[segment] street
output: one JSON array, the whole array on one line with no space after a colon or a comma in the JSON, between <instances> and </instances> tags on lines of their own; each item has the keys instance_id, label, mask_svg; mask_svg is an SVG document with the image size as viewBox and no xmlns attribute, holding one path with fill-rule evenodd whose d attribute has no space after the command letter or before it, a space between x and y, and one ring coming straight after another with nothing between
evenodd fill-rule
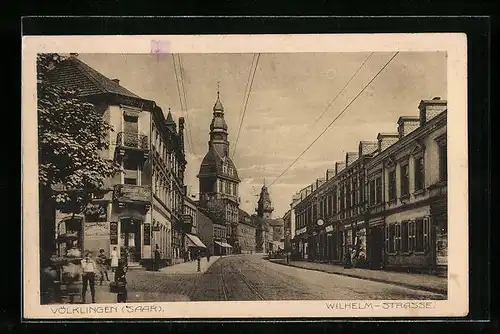
<instances>
[{"instance_id":1,"label":"street","mask_svg":"<svg viewBox=\"0 0 500 334\"><path fill-rule=\"evenodd\" d=\"M260 255L233 255L220 258L216 261L202 274L190 273L169 274L162 272L130 271L127 275L128 279L129 301L212 301L287 300L365 300L384 299L388 300L421 299L446 299L444 295L402 287L391 284L377 282L281 265L267 261Z\"/></svg>"}]
</instances>

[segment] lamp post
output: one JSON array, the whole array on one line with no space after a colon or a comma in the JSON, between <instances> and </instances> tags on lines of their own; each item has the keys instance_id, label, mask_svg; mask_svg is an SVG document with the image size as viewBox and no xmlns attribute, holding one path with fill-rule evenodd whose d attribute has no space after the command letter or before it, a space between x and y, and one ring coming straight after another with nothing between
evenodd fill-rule
<instances>
[{"instance_id":1,"label":"lamp post","mask_svg":"<svg viewBox=\"0 0 500 334\"><path fill-rule=\"evenodd\" d=\"M316 246L317 254L318 262L320 259L320 251L319 247L320 241L321 236L319 232L317 235L317 239L316 243L317 247ZM324 222L321 218L317 220L317 226L319 226L320 227L324 225Z\"/></svg>"}]
</instances>

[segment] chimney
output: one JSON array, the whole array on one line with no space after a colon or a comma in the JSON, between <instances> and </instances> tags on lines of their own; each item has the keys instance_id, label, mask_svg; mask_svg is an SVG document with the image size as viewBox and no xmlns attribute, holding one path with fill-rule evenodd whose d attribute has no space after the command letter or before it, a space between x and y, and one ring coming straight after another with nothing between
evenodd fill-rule
<instances>
[{"instance_id":1,"label":"chimney","mask_svg":"<svg viewBox=\"0 0 500 334\"><path fill-rule=\"evenodd\" d=\"M358 157L373 153L378 150L378 143L375 141L360 141L358 149Z\"/></svg>"},{"instance_id":2,"label":"chimney","mask_svg":"<svg viewBox=\"0 0 500 334\"><path fill-rule=\"evenodd\" d=\"M327 181L331 179L335 176L335 169L327 169L326 176L326 181Z\"/></svg>"},{"instance_id":3,"label":"chimney","mask_svg":"<svg viewBox=\"0 0 500 334\"><path fill-rule=\"evenodd\" d=\"M431 100L421 100L421 101L418 107L420 112L420 126L423 126L433 118L441 113L447 109L447 101L443 100L439 97L435 97Z\"/></svg>"},{"instance_id":4,"label":"chimney","mask_svg":"<svg viewBox=\"0 0 500 334\"><path fill-rule=\"evenodd\" d=\"M327 181L326 180L326 179L322 177L323 178L318 178L316 181L316 188L318 188Z\"/></svg>"},{"instance_id":5,"label":"chimney","mask_svg":"<svg viewBox=\"0 0 500 334\"><path fill-rule=\"evenodd\" d=\"M395 133L379 133L377 137L378 141L378 151L381 152L393 144L397 142L399 138L399 134Z\"/></svg>"},{"instance_id":6,"label":"chimney","mask_svg":"<svg viewBox=\"0 0 500 334\"><path fill-rule=\"evenodd\" d=\"M400 139L419 127L420 123L420 118L417 116L401 116L398 120L398 129L399 139Z\"/></svg>"},{"instance_id":7,"label":"chimney","mask_svg":"<svg viewBox=\"0 0 500 334\"><path fill-rule=\"evenodd\" d=\"M119 84L120 80L115 78L115 79L110 80L117 84Z\"/></svg>"},{"instance_id":8,"label":"chimney","mask_svg":"<svg viewBox=\"0 0 500 334\"><path fill-rule=\"evenodd\" d=\"M356 161L358 157L358 153L356 152L347 152L346 155L346 167L351 165L352 163Z\"/></svg>"},{"instance_id":9,"label":"chimney","mask_svg":"<svg viewBox=\"0 0 500 334\"><path fill-rule=\"evenodd\" d=\"M336 175L342 171L345 167L345 162L336 162L335 165L335 173Z\"/></svg>"}]
</instances>

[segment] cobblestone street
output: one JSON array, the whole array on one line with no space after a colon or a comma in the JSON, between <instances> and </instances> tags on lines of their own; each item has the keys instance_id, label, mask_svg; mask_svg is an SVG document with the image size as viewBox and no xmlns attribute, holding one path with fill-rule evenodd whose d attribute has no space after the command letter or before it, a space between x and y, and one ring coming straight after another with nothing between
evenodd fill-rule
<instances>
[{"instance_id":1,"label":"cobblestone street","mask_svg":"<svg viewBox=\"0 0 500 334\"><path fill-rule=\"evenodd\" d=\"M127 273L128 285L128 302L212 301L279 300L365 300L385 299L389 300L428 299L433 300L446 299L446 295L421 290L408 288L395 285L294 267L286 266L263 259L261 255L235 255L212 259L209 264L202 265L202 272L196 272L197 266L196 262L190 262L175 266L166 268L159 272L139 271L131 271ZM107 286L97 286L97 303L115 302L116 295L108 292Z\"/></svg>"}]
</instances>

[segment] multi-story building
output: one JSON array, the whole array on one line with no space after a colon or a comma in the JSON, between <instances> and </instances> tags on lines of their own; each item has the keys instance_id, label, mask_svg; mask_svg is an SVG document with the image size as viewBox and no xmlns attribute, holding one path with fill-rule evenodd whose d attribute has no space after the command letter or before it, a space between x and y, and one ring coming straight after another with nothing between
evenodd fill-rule
<instances>
[{"instance_id":1,"label":"multi-story building","mask_svg":"<svg viewBox=\"0 0 500 334\"><path fill-rule=\"evenodd\" d=\"M283 217L284 225L284 249L287 253L291 253L292 249L292 244L291 240L292 240L291 232L292 220L292 216L291 214L292 210L288 210L284 215Z\"/></svg>"},{"instance_id":2,"label":"multi-story building","mask_svg":"<svg viewBox=\"0 0 500 334\"><path fill-rule=\"evenodd\" d=\"M182 257L183 235L187 225L183 218L184 172L186 164L183 139L184 119L179 117L179 130L170 111L165 119L163 110L152 101L144 99L122 87L118 79L109 79L83 62L75 54L55 68L51 75L53 82L78 90L81 98L94 104L96 108L112 126L114 130L109 132L110 148L100 154L119 163L122 171L106 181L101 192L95 194L91 203L81 215L75 215L80 224L72 224L68 215L59 212L56 223L56 230L62 232L69 227L73 228L80 226L83 248L97 252L101 247L108 255L115 246L121 250L120 257L128 252L129 265L150 264L155 246L159 246L161 257L165 264L171 263Z\"/></svg>"},{"instance_id":3,"label":"multi-story building","mask_svg":"<svg viewBox=\"0 0 500 334\"><path fill-rule=\"evenodd\" d=\"M373 213L370 209L370 222L375 221L374 217L384 216L384 231L371 232L372 252L377 254L383 247L384 251L383 266L388 267L405 267L438 269L442 273L447 267L447 165L446 128L447 102L438 98L431 100L422 100L419 106L420 112L419 117L401 117L398 122L398 138L396 142L382 151L367 164L367 171L382 178L381 201L376 200L373 207L380 207ZM368 185L370 194L374 185L371 181Z\"/></svg>"},{"instance_id":4,"label":"multi-story building","mask_svg":"<svg viewBox=\"0 0 500 334\"><path fill-rule=\"evenodd\" d=\"M49 76L53 82L77 90L80 98L93 104L114 129L108 135L110 146L108 150L101 152L102 156L113 160L121 166L123 171L106 180L101 192L95 194L92 201L82 214L77 214L73 217L62 212L56 214L56 232L59 236L73 230L79 236L78 241L82 249L96 252L102 248L108 255L114 247L129 251L129 259L132 265L141 261L151 259L152 253L151 225L152 221L151 184L151 173L152 163L150 145L150 130L152 122L152 113L157 107L154 102L140 97L121 86L118 79L109 79L80 60L76 55L72 55L52 70ZM63 248L69 245L58 245Z\"/></svg>"},{"instance_id":5,"label":"multi-story building","mask_svg":"<svg viewBox=\"0 0 500 334\"><path fill-rule=\"evenodd\" d=\"M153 121L151 126L153 169L152 176L153 190L152 194L153 212L154 244L159 244L161 257L169 264L174 264L182 261L184 254L184 234L190 230L190 222L184 219L183 211L184 205L184 174L186 163L184 149L184 118L179 118L179 131L169 109L166 120L163 112L160 108L156 108L153 113Z\"/></svg>"},{"instance_id":6,"label":"multi-story building","mask_svg":"<svg viewBox=\"0 0 500 334\"><path fill-rule=\"evenodd\" d=\"M210 139L208 143L208 151L201 164L198 176L199 180L199 200L200 206L216 212L217 217L214 225L225 226L224 240L219 240L219 244L224 244L223 248L232 248L237 241L235 237L239 214L238 212L239 204L238 189L240 181L236 167L229 156L228 128L224 118L224 109L220 99L220 95L217 91L217 99L213 109L213 116L210 128ZM222 212L222 216L218 214Z\"/></svg>"},{"instance_id":7,"label":"multi-story building","mask_svg":"<svg viewBox=\"0 0 500 334\"><path fill-rule=\"evenodd\" d=\"M317 181L294 195L292 205L295 216L295 253L297 257L320 261L341 262L347 256L358 265L368 265L374 268L407 267L427 269L446 268L447 261L446 160L446 128L447 102L438 98L420 101L420 116L405 116L398 119L398 133L379 133L376 141L363 141L359 143L358 152L348 152L344 161L335 163L335 169L327 170L326 177Z\"/></svg>"},{"instance_id":8,"label":"multi-story building","mask_svg":"<svg viewBox=\"0 0 500 334\"><path fill-rule=\"evenodd\" d=\"M203 243L206 247L206 251L210 254L215 254L214 241L215 234L213 221L209 212L203 208L199 207L197 211L197 232L198 236Z\"/></svg>"},{"instance_id":9,"label":"multi-story building","mask_svg":"<svg viewBox=\"0 0 500 334\"><path fill-rule=\"evenodd\" d=\"M255 239L256 235L256 228L249 214L243 210L239 208L239 222L237 228L238 247L234 249L234 253L247 254L251 253L255 253L256 241Z\"/></svg>"},{"instance_id":10,"label":"multi-story building","mask_svg":"<svg viewBox=\"0 0 500 334\"><path fill-rule=\"evenodd\" d=\"M201 241L198 235L198 226L197 222L198 218L198 206L196 202L186 196L184 200L184 220L190 226L189 231L185 233L184 244L184 251L188 254L188 258L194 259L197 254L201 254L206 252L207 248L205 244Z\"/></svg>"}]
</instances>

